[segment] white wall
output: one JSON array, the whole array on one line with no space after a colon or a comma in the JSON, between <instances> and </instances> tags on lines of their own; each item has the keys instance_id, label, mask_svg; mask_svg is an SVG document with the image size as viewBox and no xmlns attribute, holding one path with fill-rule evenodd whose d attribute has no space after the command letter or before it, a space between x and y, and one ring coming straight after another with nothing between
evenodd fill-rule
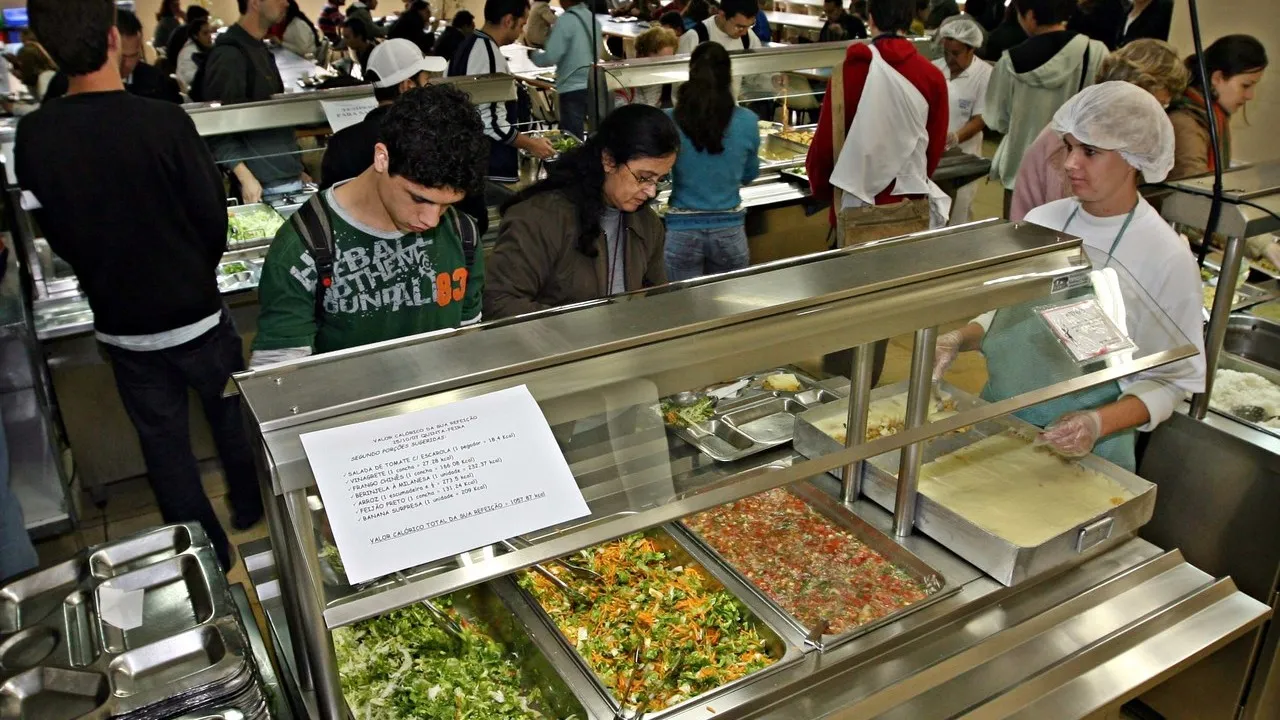
<instances>
[{"instance_id":1,"label":"white wall","mask_svg":"<svg viewBox=\"0 0 1280 720\"><path fill-rule=\"evenodd\" d=\"M1280 3L1275 0L1199 0L1198 7L1203 45L1207 46L1219 36L1236 33L1246 33L1257 37L1266 48L1271 65L1259 86L1256 100L1246 108L1246 112L1233 118L1232 154L1235 161L1255 161L1280 159L1280 147L1273 134L1280 125ZM1184 56L1194 52L1187 0L1177 0L1170 40Z\"/></svg>"}]
</instances>

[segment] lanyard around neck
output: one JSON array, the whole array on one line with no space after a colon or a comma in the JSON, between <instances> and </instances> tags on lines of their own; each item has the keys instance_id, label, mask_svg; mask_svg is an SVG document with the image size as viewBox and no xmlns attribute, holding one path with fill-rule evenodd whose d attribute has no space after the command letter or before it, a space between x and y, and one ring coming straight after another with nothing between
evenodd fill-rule
<instances>
[{"instance_id":1,"label":"lanyard around neck","mask_svg":"<svg viewBox=\"0 0 1280 720\"><path fill-rule=\"evenodd\" d=\"M1135 215L1138 205L1136 202L1134 208L1129 211L1121 227L1113 241L1107 254L1107 261L1103 268L1108 267L1112 258L1131 222ZM1080 204L1072 211L1062 229L1062 232L1066 232L1080 210Z\"/></svg>"}]
</instances>

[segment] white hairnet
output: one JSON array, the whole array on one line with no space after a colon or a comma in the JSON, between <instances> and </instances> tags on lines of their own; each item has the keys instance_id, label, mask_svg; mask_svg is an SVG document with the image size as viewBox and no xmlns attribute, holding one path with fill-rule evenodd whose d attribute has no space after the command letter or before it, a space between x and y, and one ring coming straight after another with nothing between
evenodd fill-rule
<instances>
[{"instance_id":1,"label":"white hairnet","mask_svg":"<svg viewBox=\"0 0 1280 720\"><path fill-rule=\"evenodd\" d=\"M937 32L937 39L940 43L943 39L950 38L974 48L981 48L985 41L985 33L983 28L972 16L965 14L951 16L943 21Z\"/></svg>"},{"instance_id":2,"label":"white hairnet","mask_svg":"<svg viewBox=\"0 0 1280 720\"><path fill-rule=\"evenodd\" d=\"M1164 110L1154 96L1136 85L1119 81L1108 81L1088 87L1067 101L1054 115L1051 126L1057 133L1073 135L1079 142L1101 149L1117 151L1131 165L1142 172L1144 180L1151 183L1163 181L1174 164L1174 134L1172 125Z\"/></svg>"}]
</instances>

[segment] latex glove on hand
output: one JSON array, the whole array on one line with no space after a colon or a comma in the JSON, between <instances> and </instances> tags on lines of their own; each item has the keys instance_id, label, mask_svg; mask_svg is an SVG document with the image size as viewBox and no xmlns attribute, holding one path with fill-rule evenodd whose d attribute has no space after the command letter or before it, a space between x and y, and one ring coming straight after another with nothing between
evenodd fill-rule
<instances>
[{"instance_id":1,"label":"latex glove on hand","mask_svg":"<svg viewBox=\"0 0 1280 720\"><path fill-rule=\"evenodd\" d=\"M932 377L934 381L940 380L957 358L962 349L963 337L961 330L954 330L937 338L935 346L935 360Z\"/></svg>"},{"instance_id":2,"label":"latex glove on hand","mask_svg":"<svg viewBox=\"0 0 1280 720\"><path fill-rule=\"evenodd\" d=\"M946 138L946 143L945 148L949 150L958 146L959 142L957 134L953 132L949 132Z\"/></svg>"},{"instance_id":3,"label":"latex glove on hand","mask_svg":"<svg viewBox=\"0 0 1280 720\"><path fill-rule=\"evenodd\" d=\"M1098 411L1089 411L1068 413L1049 425L1039 436L1036 443L1047 445L1059 454L1068 458L1079 458L1090 454L1102 433L1102 419Z\"/></svg>"}]
</instances>

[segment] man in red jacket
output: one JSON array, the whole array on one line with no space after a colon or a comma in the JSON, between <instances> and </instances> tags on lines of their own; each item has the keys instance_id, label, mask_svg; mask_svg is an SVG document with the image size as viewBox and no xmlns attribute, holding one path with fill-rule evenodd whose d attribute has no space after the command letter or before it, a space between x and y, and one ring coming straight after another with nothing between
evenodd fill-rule
<instances>
[{"instance_id":1,"label":"man in red jacket","mask_svg":"<svg viewBox=\"0 0 1280 720\"><path fill-rule=\"evenodd\" d=\"M905 37L915 14L915 0L868 0L868 10L873 42L850 45L842 69L843 92L842 143L833 138L833 98L840 91L835 77L824 99L818 127L805 161L814 199L833 202L829 220L836 229L838 246L852 245L929 229L933 215L938 226L945 225L950 202L930 180L946 147L949 108L947 80ZM851 373L851 350L824 356L823 367L829 373L841 375ZM873 384L878 382L884 363L887 341L874 343ZM931 199L942 206L931 208Z\"/></svg>"},{"instance_id":2,"label":"man in red jacket","mask_svg":"<svg viewBox=\"0 0 1280 720\"><path fill-rule=\"evenodd\" d=\"M838 166L833 148L832 113L833 92L829 90L823 102L819 123L806 160L813 197L828 202L839 188L844 196L855 195L848 187L875 183L866 190L874 197L859 202L849 198L831 208L831 223L845 230L837 242L843 246L929 229L928 192L915 181L907 192L896 191L912 161L904 154L883 146L890 139L928 138L924 153L924 181L933 174L944 151L948 127L948 91L945 76L904 37L914 16L915 0L870 0L868 7L873 43L850 45L843 65L845 145L865 145L860 153L852 153L845 166L862 175L863 182L843 183L832 175ZM923 127L902 127L900 115L886 114L887 96L863 96L873 65L873 44L875 53L889 68L887 83L903 77L917 91L927 105L923 112L907 113ZM875 130L870 138L857 130ZM872 86L879 89L885 85L873 79ZM864 168L874 164L882 165L862 173ZM888 177L887 185L878 181ZM877 115L860 118L869 112Z\"/></svg>"}]
</instances>

